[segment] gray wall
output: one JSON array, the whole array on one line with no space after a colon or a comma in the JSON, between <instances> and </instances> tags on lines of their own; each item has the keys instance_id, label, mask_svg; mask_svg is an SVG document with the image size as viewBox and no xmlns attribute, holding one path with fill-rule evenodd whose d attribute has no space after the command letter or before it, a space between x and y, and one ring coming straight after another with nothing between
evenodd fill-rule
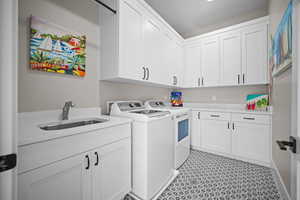
<instances>
[{"instance_id":1,"label":"gray wall","mask_svg":"<svg viewBox=\"0 0 300 200\"><path fill-rule=\"evenodd\" d=\"M97 12L95 4L91 1L73 0L71 4L68 0L23 0L19 2L19 85L18 91L19 112L45 110L61 108L63 103L67 100L73 100L78 107L94 107L99 105L99 85L97 75L99 65L98 58L99 41L98 39ZM47 20L79 33L86 34L87 38L87 75L83 78L77 78L72 76L55 74L36 71L32 71L29 66L29 19L30 15L41 17ZM89 10L92 12L85 12Z\"/></svg>"},{"instance_id":2,"label":"gray wall","mask_svg":"<svg viewBox=\"0 0 300 200\"><path fill-rule=\"evenodd\" d=\"M100 105L105 107L106 100L123 100L133 99L144 100L152 97L159 98L166 98L170 94L168 89L157 88L144 86L139 86L132 84L113 83L98 81L100 51L99 44L98 5L91 0L23 0L19 2L19 84L18 82L19 89L18 96L19 112L24 112L55 109L60 109L66 100L73 100L78 107L95 107ZM68 29L87 35L87 63L86 67L87 73L84 78L77 78L72 76L55 74L30 70L29 65L29 19L30 15L38 16L62 26Z\"/></svg>"},{"instance_id":3,"label":"gray wall","mask_svg":"<svg viewBox=\"0 0 300 200\"><path fill-rule=\"evenodd\" d=\"M183 100L187 102L191 102L212 103L219 103L240 104L245 104L246 95L248 94L261 93L268 93L267 90L267 86L245 86L243 87L231 87L211 88L189 89L184 89L183 92Z\"/></svg>"},{"instance_id":4,"label":"gray wall","mask_svg":"<svg viewBox=\"0 0 300 200\"><path fill-rule=\"evenodd\" d=\"M273 107L274 111L273 118L273 127L272 148L273 160L276 165L285 184L288 191L290 191L290 157L289 152L279 150L276 140L288 140L291 130L291 93L292 89L291 84L292 77L291 70L285 71L285 73L274 79L273 86ZM271 34L275 35L274 34L282 16L290 0L270 0L269 11L271 19L270 30Z\"/></svg>"},{"instance_id":5,"label":"gray wall","mask_svg":"<svg viewBox=\"0 0 300 200\"><path fill-rule=\"evenodd\" d=\"M170 94L170 90L165 88L152 87L148 86L134 84L122 83L116 83L104 81L100 81L100 94L101 107L103 108L103 112L105 112L106 104L107 101L122 100L141 100L143 101L151 99L157 99L168 100Z\"/></svg>"}]
</instances>

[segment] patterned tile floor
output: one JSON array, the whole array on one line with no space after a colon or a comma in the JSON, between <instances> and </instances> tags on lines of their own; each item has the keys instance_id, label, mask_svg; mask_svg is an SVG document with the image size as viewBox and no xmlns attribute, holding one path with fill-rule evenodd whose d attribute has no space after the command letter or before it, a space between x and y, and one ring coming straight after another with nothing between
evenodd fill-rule
<instances>
[{"instance_id":1,"label":"patterned tile floor","mask_svg":"<svg viewBox=\"0 0 300 200\"><path fill-rule=\"evenodd\" d=\"M179 169L180 173L179 175L162 194L157 200L280 200L280 194L272 174L272 169L256 165L211 154L198 151L192 151L190 156L183 166Z\"/></svg>"}]
</instances>

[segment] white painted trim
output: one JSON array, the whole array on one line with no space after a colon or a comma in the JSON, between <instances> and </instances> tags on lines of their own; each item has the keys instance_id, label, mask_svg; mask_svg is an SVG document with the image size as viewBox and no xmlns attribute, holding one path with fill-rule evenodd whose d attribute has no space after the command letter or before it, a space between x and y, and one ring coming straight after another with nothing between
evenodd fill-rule
<instances>
[{"instance_id":1,"label":"white painted trim","mask_svg":"<svg viewBox=\"0 0 300 200\"><path fill-rule=\"evenodd\" d=\"M292 117L291 126L291 135L297 137L299 134L299 119L300 109L299 111L300 106L298 105L299 101L300 89L299 85L300 69L299 71L300 57L299 53L300 51L300 40L299 36L300 24L300 16L298 10L300 10L300 1L294 1L293 20L293 50L292 61L293 65L292 69L292 105L291 103L292 110L291 119ZM299 187L297 178L299 177L300 173L298 170L297 161L299 161L299 153L297 154L292 154L291 157L290 175L291 199L295 200L299 198L299 191L296 191ZM297 148L300 147L298 143Z\"/></svg>"},{"instance_id":2,"label":"white painted trim","mask_svg":"<svg viewBox=\"0 0 300 200\"><path fill-rule=\"evenodd\" d=\"M196 42L202 39L207 37L211 37L215 35L230 31L234 31L234 30L243 28L249 26L259 24L264 24L268 25L269 23L269 16L265 16L265 17L258 18L253 20L242 23L224 28L218 30L203 34L193 37L189 38L185 40L185 44L188 44Z\"/></svg>"},{"instance_id":3,"label":"white painted trim","mask_svg":"<svg viewBox=\"0 0 300 200\"><path fill-rule=\"evenodd\" d=\"M278 180L276 180L277 184L280 184L278 185L277 185L279 190L280 190L281 195L284 195L283 200L291 200L291 198L286 188L281 176L277 167L277 166L273 160L272 158L271 168L272 166L273 170L274 168L275 174L277 177L274 177Z\"/></svg>"},{"instance_id":4,"label":"white painted trim","mask_svg":"<svg viewBox=\"0 0 300 200\"><path fill-rule=\"evenodd\" d=\"M17 90L18 50L18 0L0 0L0 35L1 39L0 56L0 155L5 155L13 153L17 153L17 145L16 147L17 139ZM0 173L0 199L11 200L17 200L17 168Z\"/></svg>"},{"instance_id":5,"label":"white painted trim","mask_svg":"<svg viewBox=\"0 0 300 200\"><path fill-rule=\"evenodd\" d=\"M184 41L184 38L170 25L151 7L148 3L143 0L138 0L139 3L152 15L170 31L172 32L181 43Z\"/></svg>"}]
</instances>

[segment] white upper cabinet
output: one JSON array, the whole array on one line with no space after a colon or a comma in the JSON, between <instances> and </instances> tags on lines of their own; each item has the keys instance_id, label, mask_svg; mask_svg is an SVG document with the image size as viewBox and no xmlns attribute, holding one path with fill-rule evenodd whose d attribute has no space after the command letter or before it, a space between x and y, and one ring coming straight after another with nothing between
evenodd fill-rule
<instances>
[{"instance_id":1,"label":"white upper cabinet","mask_svg":"<svg viewBox=\"0 0 300 200\"><path fill-rule=\"evenodd\" d=\"M183 76L184 64L183 48L180 44L173 42L172 43L171 42L172 46L170 53L169 51L169 55L171 55L171 64L169 67L169 72L171 76L171 85L176 86L182 86L183 84L184 74Z\"/></svg>"},{"instance_id":2,"label":"white upper cabinet","mask_svg":"<svg viewBox=\"0 0 300 200\"><path fill-rule=\"evenodd\" d=\"M261 18L208 33L191 38L185 40L158 15L145 1L135 0L111 0L113 6L118 13L115 14L101 7L101 14L100 18L101 24L101 64L100 79L105 80L147 82L154 85L189 88L201 87L234 86L268 84L268 30L269 18L265 17Z\"/></svg>"},{"instance_id":3,"label":"white upper cabinet","mask_svg":"<svg viewBox=\"0 0 300 200\"><path fill-rule=\"evenodd\" d=\"M220 49L219 38L217 37L213 37L211 38L207 38L201 41L201 67L202 71L201 84L204 86L216 86L219 84L220 66Z\"/></svg>"},{"instance_id":4,"label":"white upper cabinet","mask_svg":"<svg viewBox=\"0 0 300 200\"><path fill-rule=\"evenodd\" d=\"M242 64L243 70L243 83L248 85L259 84L267 84L268 82L268 26L265 24L259 24L261 25L256 25L248 27L242 30L242 52L243 52L242 56L243 66Z\"/></svg>"},{"instance_id":5,"label":"white upper cabinet","mask_svg":"<svg viewBox=\"0 0 300 200\"><path fill-rule=\"evenodd\" d=\"M163 52L161 48L159 48L163 39L162 40L161 31L158 25L150 19L146 19L144 22L143 29L144 51L144 62L143 66L144 66L146 71L146 75L145 80L148 80L152 82L160 82L159 73L160 66L163 64L161 62L162 58L162 54Z\"/></svg>"},{"instance_id":6,"label":"white upper cabinet","mask_svg":"<svg viewBox=\"0 0 300 200\"><path fill-rule=\"evenodd\" d=\"M231 86L235 86L265 84L269 83L268 82L268 32L269 17L265 17L247 22L222 29L213 32L187 39L185 42L185 78L183 87L192 87ZM199 59L194 56L191 48L196 46L197 44L201 44L201 49L199 52L201 58ZM192 70L200 59L201 72ZM197 74L200 73L200 85L195 82Z\"/></svg>"},{"instance_id":7,"label":"white upper cabinet","mask_svg":"<svg viewBox=\"0 0 300 200\"><path fill-rule=\"evenodd\" d=\"M201 85L201 46L199 45L187 45L185 48L184 61L185 59L184 77L184 81L183 86L189 88L196 87L200 87Z\"/></svg>"},{"instance_id":8,"label":"white upper cabinet","mask_svg":"<svg viewBox=\"0 0 300 200\"><path fill-rule=\"evenodd\" d=\"M123 77L139 80L143 77L142 62L142 36L143 38L142 31L143 15L133 4L126 1L120 1L120 14L119 45L120 45L119 52L119 63L120 67L119 74L122 78Z\"/></svg>"},{"instance_id":9,"label":"white upper cabinet","mask_svg":"<svg viewBox=\"0 0 300 200\"><path fill-rule=\"evenodd\" d=\"M241 33L238 31L233 31L235 32L230 32L222 35L220 38L221 65L220 68L220 85L224 85L222 86L228 85L230 86L235 85L239 85L241 82L242 72L242 54Z\"/></svg>"}]
</instances>

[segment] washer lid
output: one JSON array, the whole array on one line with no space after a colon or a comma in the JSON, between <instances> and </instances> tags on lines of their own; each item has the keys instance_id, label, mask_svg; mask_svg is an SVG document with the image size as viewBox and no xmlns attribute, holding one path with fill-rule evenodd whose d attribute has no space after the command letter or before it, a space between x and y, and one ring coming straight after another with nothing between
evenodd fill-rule
<instances>
[{"instance_id":1,"label":"washer lid","mask_svg":"<svg viewBox=\"0 0 300 200\"><path fill-rule=\"evenodd\" d=\"M153 117L164 116L170 114L170 112L168 111L156 110L152 110L144 109L146 110L131 111L130 113L145 115L149 117Z\"/></svg>"}]
</instances>

